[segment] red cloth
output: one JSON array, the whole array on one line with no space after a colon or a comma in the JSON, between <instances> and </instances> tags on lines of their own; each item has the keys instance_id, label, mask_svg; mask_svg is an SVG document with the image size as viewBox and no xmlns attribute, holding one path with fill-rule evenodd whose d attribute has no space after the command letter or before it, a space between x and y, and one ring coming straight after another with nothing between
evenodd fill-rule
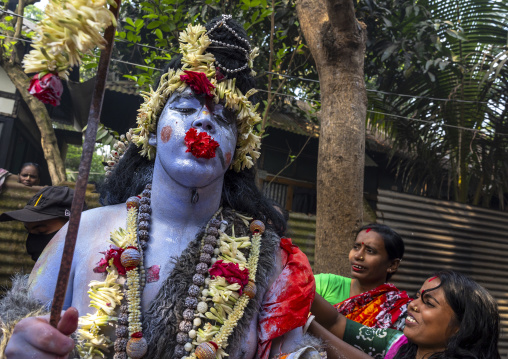
<instances>
[{"instance_id":1,"label":"red cloth","mask_svg":"<svg viewBox=\"0 0 508 359\"><path fill-rule=\"evenodd\" d=\"M404 317L407 310L407 305L411 300L405 291L399 291L393 284L385 283L376 288L347 299L340 303L334 305L335 308L349 319L370 327L379 328L390 328L400 330L403 325L403 321L398 319Z\"/></svg>"},{"instance_id":2,"label":"red cloth","mask_svg":"<svg viewBox=\"0 0 508 359\"><path fill-rule=\"evenodd\" d=\"M282 271L278 277L274 282L265 296L259 316L258 337L258 358L267 359L269 356L272 340L294 329L305 325L315 294L315 282L312 270L309 262L305 254L288 238L281 238L280 246L283 267Z\"/></svg>"}]
</instances>

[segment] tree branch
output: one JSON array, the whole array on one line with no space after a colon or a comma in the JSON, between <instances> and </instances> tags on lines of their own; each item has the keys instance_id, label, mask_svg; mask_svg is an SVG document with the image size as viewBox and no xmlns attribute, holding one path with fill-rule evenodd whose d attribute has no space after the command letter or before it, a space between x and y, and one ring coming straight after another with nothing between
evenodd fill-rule
<instances>
[{"instance_id":1,"label":"tree branch","mask_svg":"<svg viewBox=\"0 0 508 359\"><path fill-rule=\"evenodd\" d=\"M53 186L65 181L65 167L57 144L57 140L53 129L51 125L51 120L44 104L37 99L28 92L29 81L28 77L23 71L20 64L14 64L4 59L0 59L0 63L28 106L34 117L41 134L41 143L45 158L47 162Z\"/></svg>"},{"instance_id":2,"label":"tree branch","mask_svg":"<svg viewBox=\"0 0 508 359\"><path fill-rule=\"evenodd\" d=\"M329 17L329 20L333 27L340 31L344 31L353 30L357 25L357 21L355 17L355 14L353 1L349 0L326 0L326 6Z\"/></svg>"},{"instance_id":3,"label":"tree branch","mask_svg":"<svg viewBox=\"0 0 508 359\"><path fill-rule=\"evenodd\" d=\"M14 34L14 38L17 39L21 38L22 28L23 23L24 5L24 0L19 0L17 11L18 15L16 22L15 32ZM22 52L23 45L18 41L14 46L13 50L11 54L11 62L14 64L20 62L20 59ZM20 46L21 44L21 48L20 50Z\"/></svg>"}]
</instances>

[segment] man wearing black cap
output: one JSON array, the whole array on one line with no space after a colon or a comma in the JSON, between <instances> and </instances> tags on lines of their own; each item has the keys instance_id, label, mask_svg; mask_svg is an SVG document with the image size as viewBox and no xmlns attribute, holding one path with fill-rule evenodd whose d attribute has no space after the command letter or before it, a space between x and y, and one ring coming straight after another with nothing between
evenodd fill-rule
<instances>
[{"instance_id":1,"label":"man wearing black cap","mask_svg":"<svg viewBox=\"0 0 508 359\"><path fill-rule=\"evenodd\" d=\"M46 246L57 232L66 224L70 216L70 211L74 193L73 189L63 186L48 186L40 190L35 196L31 198L23 209L4 213L0 215L0 222L15 220L23 222L25 227L29 233L27 238L26 245L27 251L34 261L36 261Z\"/></svg>"}]
</instances>

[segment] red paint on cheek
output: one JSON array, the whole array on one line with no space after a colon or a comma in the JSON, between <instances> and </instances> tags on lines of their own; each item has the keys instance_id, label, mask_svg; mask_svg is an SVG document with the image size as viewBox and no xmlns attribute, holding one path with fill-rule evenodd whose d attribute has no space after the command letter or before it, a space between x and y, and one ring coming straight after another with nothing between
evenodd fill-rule
<instances>
[{"instance_id":1,"label":"red paint on cheek","mask_svg":"<svg viewBox=\"0 0 508 359\"><path fill-rule=\"evenodd\" d=\"M231 161L232 156L231 152L227 152L225 156L226 164L227 162L228 166Z\"/></svg>"},{"instance_id":2,"label":"red paint on cheek","mask_svg":"<svg viewBox=\"0 0 508 359\"><path fill-rule=\"evenodd\" d=\"M171 137L172 133L172 130L171 126L166 126L162 128L160 136L163 143L167 143Z\"/></svg>"}]
</instances>

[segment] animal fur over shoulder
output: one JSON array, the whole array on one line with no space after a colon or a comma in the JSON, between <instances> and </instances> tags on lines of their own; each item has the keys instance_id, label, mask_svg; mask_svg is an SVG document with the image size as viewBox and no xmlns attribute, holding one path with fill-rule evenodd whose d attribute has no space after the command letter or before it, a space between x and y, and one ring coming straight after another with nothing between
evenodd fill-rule
<instances>
[{"instance_id":1,"label":"animal fur over shoulder","mask_svg":"<svg viewBox=\"0 0 508 359\"><path fill-rule=\"evenodd\" d=\"M0 301L0 357L4 358L4 352L15 325L22 319L33 316L38 316L47 314L49 311L49 305L40 302L28 293L28 275L16 274L13 278L12 283L12 287Z\"/></svg>"}]
</instances>

